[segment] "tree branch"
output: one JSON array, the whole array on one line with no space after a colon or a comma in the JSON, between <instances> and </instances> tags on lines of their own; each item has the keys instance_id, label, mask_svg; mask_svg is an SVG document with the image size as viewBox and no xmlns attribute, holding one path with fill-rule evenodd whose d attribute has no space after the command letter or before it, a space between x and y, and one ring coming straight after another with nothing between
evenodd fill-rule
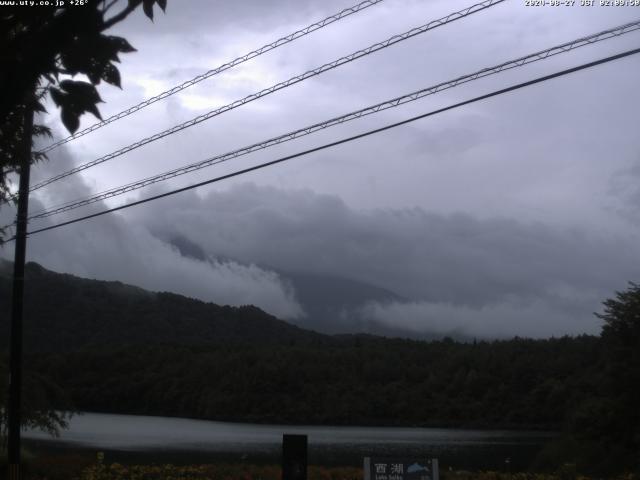
<instances>
[{"instance_id":1,"label":"tree branch","mask_svg":"<svg viewBox=\"0 0 640 480\"><path fill-rule=\"evenodd\" d=\"M106 14L109 9L116 4L119 0L113 0L107 4L106 4L106 0L103 0L103 5L105 5L105 4L107 5L103 7L103 14Z\"/></svg>"},{"instance_id":2,"label":"tree branch","mask_svg":"<svg viewBox=\"0 0 640 480\"><path fill-rule=\"evenodd\" d=\"M135 4L130 4L123 10L106 21L102 27L101 32L120 22L124 19L138 7L138 3L133 3Z\"/></svg>"}]
</instances>

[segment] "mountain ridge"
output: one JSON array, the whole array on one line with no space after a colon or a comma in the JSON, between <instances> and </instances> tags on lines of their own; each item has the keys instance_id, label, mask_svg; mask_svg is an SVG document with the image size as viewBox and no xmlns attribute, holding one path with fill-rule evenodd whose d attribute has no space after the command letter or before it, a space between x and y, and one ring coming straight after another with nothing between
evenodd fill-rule
<instances>
[{"instance_id":1,"label":"mountain ridge","mask_svg":"<svg viewBox=\"0 0 640 480\"><path fill-rule=\"evenodd\" d=\"M122 346L139 344L150 345L165 344L202 345L228 342L241 343L278 343L323 341L324 335L292 325L271 315L252 305L237 307L223 306L168 292L153 292L117 281L107 281L84 278L69 274L53 272L34 262L25 265L25 291L24 324L25 350L33 351L72 350L113 345ZM11 288L11 262L3 260L0 266L0 337L8 338Z\"/></svg>"},{"instance_id":2,"label":"mountain ridge","mask_svg":"<svg viewBox=\"0 0 640 480\"><path fill-rule=\"evenodd\" d=\"M384 305L395 302L408 302L408 299L388 289L369 282L342 275L289 269L267 264L251 263L262 269L277 273L279 277L293 292L296 299L306 314L302 317L286 320L302 328L309 329L328 335L357 334L362 333L380 336L410 338L421 340L432 340L448 336L465 342L473 339L454 330L445 334L426 331L421 333L401 328L397 326L383 323L369 316L366 308L372 304ZM176 250L181 256L205 263L222 262L228 261L244 265L243 261L235 258L223 257L207 253L203 247L183 234L174 232L155 232L156 237Z\"/></svg>"}]
</instances>

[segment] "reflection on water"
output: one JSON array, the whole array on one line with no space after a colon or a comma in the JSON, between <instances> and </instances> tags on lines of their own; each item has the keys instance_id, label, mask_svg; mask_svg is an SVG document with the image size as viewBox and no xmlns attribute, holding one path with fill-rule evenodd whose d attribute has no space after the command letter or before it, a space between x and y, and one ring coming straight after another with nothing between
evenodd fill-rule
<instances>
[{"instance_id":1,"label":"reflection on water","mask_svg":"<svg viewBox=\"0 0 640 480\"><path fill-rule=\"evenodd\" d=\"M130 458L151 458L161 456L164 462L169 458L176 462L218 459L264 462L278 462L283 433L308 434L310 463L333 465L361 465L363 456L396 456L439 457L444 465L451 464L459 468L500 468L508 456L513 468L525 468L550 435L536 432L467 430L419 428L296 426L241 424L175 418L87 413L72 417L69 429L62 432L60 438L54 439L38 431L26 431L24 437L53 448L87 448L118 452L118 456Z\"/></svg>"}]
</instances>

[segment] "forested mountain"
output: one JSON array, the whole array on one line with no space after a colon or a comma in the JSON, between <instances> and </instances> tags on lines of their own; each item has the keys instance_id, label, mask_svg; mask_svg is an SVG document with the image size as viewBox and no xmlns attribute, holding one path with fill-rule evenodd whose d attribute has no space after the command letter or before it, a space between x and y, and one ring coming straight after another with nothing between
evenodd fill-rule
<instances>
[{"instance_id":1,"label":"forested mountain","mask_svg":"<svg viewBox=\"0 0 640 480\"><path fill-rule=\"evenodd\" d=\"M69 393L77 409L263 422L430 425L559 428L566 414L585 392L585 382L597 364L600 356L596 337L470 343L413 341L361 335L327 336L304 330L279 320L254 307L223 307L169 293L154 293L120 283L84 279L72 275L53 273L32 262L26 267L25 329L26 351L34 354L34 370L52 379ZM10 279L6 262L0 278L1 338L7 338ZM300 283L316 284L318 279L301 277ZM335 288L340 289L342 282L336 281Z\"/></svg>"},{"instance_id":2,"label":"forested mountain","mask_svg":"<svg viewBox=\"0 0 640 480\"><path fill-rule=\"evenodd\" d=\"M26 270L24 334L26 351L65 351L96 346L150 345L168 343L190 345L233 342L272 343L295 341L311 341L319 339L321 335L293 326L276 318L253 306L234 307L217 305L166 292L155 293L121 283L85 279L71 275L52 272L35 263L27 263ZM0 269L0 338L5 340L8 336L11 285L11 264L3 260Z\"/></svg>"},{"instance_id":3,"label":"forested mountain","mask_svg":"<svg viewBox=\"0 0 640 480\"><path fill-rule=\"evenodd\" d=\"M559 428L568 410L584 395L584 381L597 364L600 355L595 337L468 343L457 343L451 340L432 342L392 339L363 335L328 336L304 330L279 320L254 307L223 307L169 293L153 293L117 282L90 280L49 271L32 262L26 266L25 330L26 352L33 354L34 370L52 379L69 393L77 409L236 420L317 423L430 425ZM7 338L11 266L6 261L0 270L0 338ZM300 282L316 283L318 279L301 277ZM335 288L340 289L344 282L336 281Z\"/></svg>"},{"instance_id":4,"label":"forested mountain","mask_svg":"<svg viewBox=\"0 0 640 480\"><path fill-rule=\"evenodd\" d=\"M153 293L116 282L104 282L57 274L32 263L27 265L25 336L27 345L25 402L38 408L75 408L79 410L177 416L236 421L319 424L353 424L558 429L564 433L545 453L545 465L574 461L597 472L610 472L639 466L640 450L640 389L640 286L632 284L630 289L605 302L602 337L586 336L539 340L515 339L489 342L424 341L383 338L369 335L322 335L287 324L254 307L221 307L169 293ZM0 338L6 340L8 331L9 263L0 264ZM0 356L0 384L7 383L6 352Z\"/></svg>"}]
</instances>

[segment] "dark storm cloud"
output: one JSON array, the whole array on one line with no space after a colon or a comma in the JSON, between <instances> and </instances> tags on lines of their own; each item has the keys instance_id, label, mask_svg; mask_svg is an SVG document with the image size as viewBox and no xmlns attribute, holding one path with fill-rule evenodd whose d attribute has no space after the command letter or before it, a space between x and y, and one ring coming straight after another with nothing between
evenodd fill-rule
<instances>
[{"instance_id":1,"label":"dark storm cloud","mask_svg":"<svg viewBox=\"0 0 640 480\"><path fill-rule=\"evenodd\" d=\"M501 218L478 219L463 213L442 215L419 208L386 210L354 211L337 197L317 194L307 190L288 191L245 184L226 191L211 193L202 198L191 192L169 203L134 212L135 222L146 226L150 231L185 235L211 255L240 259L280 269L344 276L383 287L414 300L407 305L369 306L368 312L382 321L388 311L387 321L406 322L408 328L428 330L432 323L446 324L446 317L454 327L476 325L469 330L476 334L486 318L487 332L494 335L518 332L537 336L588 331L593 333L596 324L590 314L608 294L640 275L640 246L630 239L601 236L593 232ZM421 310L425 312L420 323L416 317ZM518 323L517 315L526 318L526 322ZM541 321L532 322L536 314Z\"/></svg>"},{"instance_id":2,"label":"dark storm cloud","mask_svg":"<svg viewBox=\"0 0 640 480\"><path fill-rule=\"evenodd\" d=\"M601 158L613 146L626 157L630 145L637 146L629 134L638 93L631 75L614 75L622 71L636 72L637 64L602 69L606 74L593 73L468 108L429 120L405 133L387 135L380 150L373 139L366 140L370 150L341 149L334 162L344 164L344 174L336 181L327 167L306 165L290 176L287 185L275 174L265 174L259 182L271 185L300 186L335 194L357 207L418 205L445 211L441 188L456 181L456 172L471 167L469 177L484 176L512 189L506 195L527 195L525 206L563 193L567 178L547 175L551 168L561 172L575 157L590 176L570 192L579 206L591 196L596 181L611 173ZM148 146L115 161L115 167L102 166L85 173L99 190L248 144L346 112L628 21L628 9L527 9L514 0L374 54ZM170 3L167 15L158 15L153 25L140 13L113 32L130 38L139 51L122 59L123 90L101 86L105 112L111 114L357 2L340 1L324 2L282 0L273 2L188 2L178 8ZM462 0L433 2L413 1L387 1L209 80L72 144L75 157L89 160L312 68L473 3ZM451 91L327 134L332 139L437 107L585 60L632 45L636 33ZM492 203L488 197L497 187L487 181L467 186L456 196L454 210L504 207L515 202ZM390 157L398 162L391 175L385 170ZM524 172L513 158L526 160L526 168L539 173ZM463 148L469 152L462 165L456 152ZM367 182L358 181L358 172L367 167ZM427 155L436 162L430 167L420 163ZM310 139L298 143L303 146L320 143ZM415 172L407 179L404 171ZM451 167L441 165L452 159Z\"/></svg>"},{"instance_id":3,"label":"dark storm cloud","mask_svg":"<svg viewBox=\"0 0 640 480\"><path fill-rule=\"evenodd\" d=\"M60 271L133 283L152 289L167 289L221 303L253 303L284 317L303 317L294 293L270 268L333 274L379 285L410 299L405 303L363 305L362 312L374 320L418 332L462 330L475 335L545 335L598 330L591 313L600 301L638 277L640 202L637 161L640 151L635 128L640 91L637 87L638 59L631 59L442 115L254 175L245 185L230 184L227 191L190 193L32 238L29 248L31 258ZM629 8L531 9L511 1L358 61L167 138L38 193L31 210L80 197L217 154L629 21ZM357 2L273 1L224 2L220 1L175 2L151 24L141 12L109 33L126 36L139 52L122 57L123 90L100 85L105 117ZM391 0L210 80L69 144L70 159L64 152L33 170L39 180L97 157L390 36L474 3L448 0L436 2ZM636 46L638 32L455 89L248 158L238 168L396 121L524 80ZM222 262L212 264L182 257L165 240L178 233ZM204 171L169 182L164 190L217 175ZM63 134L55 113L46 120ZM10 211L0 209L0 218L10 217Z\"/></svg>"},{"instance_id":4,"label":"dark storm cloud","mask_svg":"<svg viewBox=\"0 0 640 480\"><path fill-rule=\"evenodd\" d=\"M84 277L122 281L155 291L169 291L221 304L241 305L254 304L275 315L285 318L294 318L304 315L288 285L282 282L276 273L248 264L241 264L231 261L215 261L206 263L184 257L174 248L167 243L151 235L147 229L129 221L121 215L113 214L94 220L30 236L28 242L28 260L35 261L52 270L76 274ZM43 208L43 197L51 204L81 197L91 191L80 177L71 177L48 190L45 198L42 191L31 200L30 211L35 212ZM70 160L64 148L50 154L50 162L41 166L37 176L46 177L51 174L50 168L70 165ZM48 226L60 220L57 216L50 219L31 222L31 229ZM0 220L10 222L14 214L13 209L1 208ZM81 213L85 214L102 210L106 207L103 203L97 203ZM0 253L4 258L12 258L12 243L3 247ZM80 215L75 212L68 219Z\"/></svg>"}]
</instances>

